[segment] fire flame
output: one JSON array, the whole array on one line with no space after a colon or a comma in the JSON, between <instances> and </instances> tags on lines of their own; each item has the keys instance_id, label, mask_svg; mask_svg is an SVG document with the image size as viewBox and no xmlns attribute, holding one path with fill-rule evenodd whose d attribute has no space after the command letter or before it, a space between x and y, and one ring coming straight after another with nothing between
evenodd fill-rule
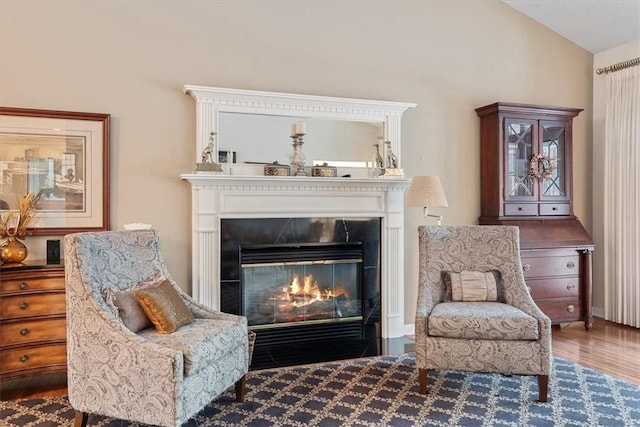
<instances>
[{"instance_id":1,"label":"fire flame","mask_svg":"<svg viewBox=\"0 0 640 427\"><path fill-rule=\"evenodd\" d=\"M294 274L290 285L283 287L282 289L287 299L293 307L300 307L312 304L317 301L323 301L335 297L333 290L321 290L317 282L312 275L305 276L301 279L297 274Z\"/></svg>"}]
</instances>

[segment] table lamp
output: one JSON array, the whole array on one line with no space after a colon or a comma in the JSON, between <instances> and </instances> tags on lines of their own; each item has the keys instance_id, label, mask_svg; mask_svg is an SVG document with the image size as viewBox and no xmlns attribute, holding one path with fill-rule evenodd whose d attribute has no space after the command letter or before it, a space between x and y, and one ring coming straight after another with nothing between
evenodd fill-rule
<instances>
[{"instance_id":1,"label":"table lamp","mask_svg":"<svg viewBox=\"0 0 640 427\"><path fill-rule=\"evenodd\" d=\"M441 225L442 221L442 215L429 214L428 209L431 207L449 207L440 181L439 176L415 176L412 180L407 193L405 205L409 207L424 207L424 218L431 217L438 219L437 225Z\"/></svg>"}]
</instances>

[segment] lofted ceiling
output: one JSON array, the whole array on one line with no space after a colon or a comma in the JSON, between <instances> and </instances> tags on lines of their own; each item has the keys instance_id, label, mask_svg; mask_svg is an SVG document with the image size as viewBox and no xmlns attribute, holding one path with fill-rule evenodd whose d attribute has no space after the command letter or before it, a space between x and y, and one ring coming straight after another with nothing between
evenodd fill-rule
<instances>
[{"instance_id":1,"label":"lofted ceiling","mask_svg":"<svg viewBox=\"0 0 640 427\"><path fill-rule=\"evenodd\" d=\"M588 51L595 54L631 42L640 40L640 0L501 0L505 3Z\"/></svg>"}]
</instances>

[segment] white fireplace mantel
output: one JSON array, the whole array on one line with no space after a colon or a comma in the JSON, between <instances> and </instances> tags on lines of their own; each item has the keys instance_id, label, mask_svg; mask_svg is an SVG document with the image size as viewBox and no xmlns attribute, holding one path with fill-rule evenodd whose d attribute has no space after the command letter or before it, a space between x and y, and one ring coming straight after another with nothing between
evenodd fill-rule
<instances>
[{"instance_id":1,"label":"white fireplace mantel","mask_svg":"<svg viewBox=\"0 0 640 427\"><path fill-rule=\"evenodd\" d=\"M394 177L378 178L339 177L331 178L324 177L240 175L194 172L181 175L192 186L192 293L196 300L215 309L220 309L220 223L224 218L381 218L381 260L382 338L392 338L404 335L404 193L411 179ZM385 124L385 139L392 141L393 150L400 162L400 120L403 112L416 104L391 102L215 88L186 85L184 91L196 98L196 145L198 154L206 146L210 132L217 131L219 113L229 111L244 113L328 118L342 120L381 122Z\"/></svg>"},{"instance_id":2,"label":"white fireplace mantel","mask_svg":"<svg viewBox=\"0 0 640 427\"><path fill-rule=\"evenodd\" d=\"M219 175L209 175L199 173L181 175L182 179L189 182L192 188L193 297L200 302L218 310L220 306L220 225L223 218L301 218L310 217L343 218L370 218L377 217L382 219L381 246L382 336L387 339L404 335L404 275L403 210L404 192L410 183L409 179L366 179L299 177L278 177Z\"/></svg>"}]
</instances>

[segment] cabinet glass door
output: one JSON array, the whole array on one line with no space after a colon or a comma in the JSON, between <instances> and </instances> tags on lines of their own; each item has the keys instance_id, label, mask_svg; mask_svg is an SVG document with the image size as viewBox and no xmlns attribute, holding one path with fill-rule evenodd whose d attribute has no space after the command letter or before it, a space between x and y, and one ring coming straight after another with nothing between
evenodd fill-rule
<instances>
[{"instance_id":1,"label":"cabinet glass door","mask_svg":"<svg viewBox=\"0 0 640 427\"><path fill-rule=\"evenodd\" d=\"M505 119L506 151L506 171L505 188L506 190L505 199L512 199L533 198L535 195L535 183L529 175L530 160L533 154L536 129L535 122L533 121Z\"/></svg>"},{"instance_id":2,"label":"cabinet glass door","mask_svg":"<svg viewBox=\"0 0 640 427\"><path fill-rule=\"evenodd\" d=\"M565 146L566 128L565 123L559 122L541 122L541 129L542 136L541 141L541 153L545 158L549 159L550 167L550 175L541 180L541 198L552 197L550 198L566 197L566 185Z\"/></svg>"}]
</instances>

